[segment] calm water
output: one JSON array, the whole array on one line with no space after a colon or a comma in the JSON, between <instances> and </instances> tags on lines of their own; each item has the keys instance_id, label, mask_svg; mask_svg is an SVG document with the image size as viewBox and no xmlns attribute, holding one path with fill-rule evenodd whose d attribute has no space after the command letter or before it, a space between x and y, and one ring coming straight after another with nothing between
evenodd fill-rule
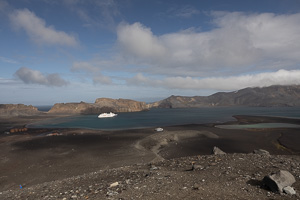
<instances>
[{"instance_id":1,"label":"calm water","mask_svg":"<svg viewBox=\"0 0 300 200\"><path fill-rule=\"evenodd\" d=\"M45 112L49 111L52 107L54 105L39 105L34 107L38 108L39 111L44 111Z\"/></svg>"},{"instance_id":2,"label":"calm water","mask_svg":"<svg viewBox=\"0 0 300 200\"><path fill-rule=\"evenodd\" d=\"M97 115L86 115L69 117L47 120L30 125L30 127L41 127L64 128L84 128L108 130L117 129L126 129L141 128L165 126L188 124L194 124L213 123L230 121L235 120L232 116L235 115L249 115L272 116L278 116L296 118L300 118L300 107L282 107L276 108L254 107L228 107L224 108L201 108L193 109L195 108L185 109L151 109L150 111L129 113L118 113L118 116L113 118L105 118L101 119L97 118Z\"/></svg>"}]
</instances>

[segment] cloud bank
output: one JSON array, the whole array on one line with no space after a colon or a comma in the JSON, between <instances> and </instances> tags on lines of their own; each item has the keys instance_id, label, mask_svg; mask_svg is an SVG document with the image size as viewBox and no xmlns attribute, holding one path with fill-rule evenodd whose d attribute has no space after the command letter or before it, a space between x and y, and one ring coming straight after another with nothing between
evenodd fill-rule
<instances>
[{"instance_id":1,"label":"cloud bank","mask_svg":"<svg viewBox=\"0 0 300 200\"><path fill-rule=\"evenodd\" d=\"M275 72L258 73L260 74L223 77L215 77L199 79L190 77L171 77L165 78L160 80L147 77L142 74L138 74L132 78L128 79L127 83L131 85L136 85L154 87L163 87L173 89L189 89L198 90L202 89L225 90L237 90L242 88L251 87L264 87L274 85L287 85L300 84L300 70L293 70L289 71L285 70L279 70Z\"/></svg>"},{"instance_id":2,"label":"cloud bank","mask_svg":"<svg viewBox=\"0 0 300 200\"><path fill-rule=\"evenodd\" d=\"M39 71L34 70L24 67L22 67L15 72L15 76L16 76L25 83L28 84L37 84L49 86L54 86L59 87L64 86L68 84L68 82L64 80L57 74L56 73L52 74L45 75L43 74Z\"/></svg>"},{"instance_id":3,"label":"cloud bank","mask_svg":"<svg viewBox=\"0 0 300 200\"><path fill-rule=\"evenodd\" d=\"M160 35L156 35L147 27L138 22L133 24L120 24L117 30L117 41L123 55L130 63L145 66L140 72L151 74L162 74L168 76L188 76L195 77L216 76L217 74L228 75L245 73L257 70L257 71L287 69L295 69L300 61L300 28L299 24L300 18L300 14L276 15L271 13L255 14L248 14L236 12L231 13L227 12L213 12L211 14L215 28L209 31L201 32L192 29Z\"/></svg>"},{"instance_id":4,"label":"cloud bank","mask_svg":"<svg viewBox=\"0 0 300 200\"><path fill-rule=\"evenodd\" d=\"M274 85L300 84L300 72L299 68L300 58L300 13L294 14L278 15L271 13L251 14L236 12L211 12L213 27L210 31L201 31L201 29L192 28L175 32L157 35L149 28L138 22L132 24L120 23L117 29L117 38L116 45L119 51L110 58L97 57L90 61L78 62L73 62L72 71L85 71L92 74L94 83L113 83L113 80L99 73L98 80L95 75L100 71L124 73L123 79L128 85L177 89L184 89L199 90L203 89L218 90L235 90L247 87L258 87ZM135 77L128 78L130 74Z\"/></svg>"},{"instance_id":5,"label":"cloud bank","mask_svg":"<svg viewBox=\"0 0 300 200\"><path fill-rule=\"evenodd\" d=\"M51 26L46 26L46 22L42 19L38 17L32 12L27 9L24 9L20 10L16 10L10 14L10 20L14 27L18 29L24 29L30 39L36 43L42 45L54 45L73 46L73 47L78 45L78 42L75 37L62 31L55 30L55 28Z\"/></svg>"}]
</instances>

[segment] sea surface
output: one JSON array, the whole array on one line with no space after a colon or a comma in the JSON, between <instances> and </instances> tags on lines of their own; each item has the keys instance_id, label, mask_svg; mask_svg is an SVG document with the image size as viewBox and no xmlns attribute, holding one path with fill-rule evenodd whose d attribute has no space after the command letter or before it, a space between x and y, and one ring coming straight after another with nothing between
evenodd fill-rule
<instances>
[{"instance_id":1,"label":"sea surface","mask_svg":"<svg viewBox=\"0 0 300 200\"><path fill-rule=\"evenodd\" d=\"M96 115L84 115L67 117L41 121L33 124L30 124L29 127L58 128L83 128L107 130L130 129L142 128L159 127L174 125L194 124L215 123L220 123L230 121L235 121L232 115L244 115L267 116L273 116L295 118L300 118L300 107L219 107L217 108L196 108L174 109L152 109L149 111L126 113L117 113L118 116L111 118L103 118L99 119Z\"/></svg>"},{"instance_id":2,"label":"sea surface","mask_svg":"<svg viewBox=\"0 0 300 200\"><path fill-rule=\"evenodd\" d=\"M45 112L49 111L52 107L54 105L34 105L34 107L35 107L40 111L44 111Z\"/></svg>"}]
</instances>

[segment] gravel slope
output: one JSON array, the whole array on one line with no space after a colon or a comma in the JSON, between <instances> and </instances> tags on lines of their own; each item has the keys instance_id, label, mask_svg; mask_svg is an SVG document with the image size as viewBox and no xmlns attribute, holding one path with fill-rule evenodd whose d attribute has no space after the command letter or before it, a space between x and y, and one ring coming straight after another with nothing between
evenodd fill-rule
<instances>
[{"instance_id":1,"label":"gravel slope","mask_svg":"<svg viewBox=\"0 0 300 200\"><path fill-rule=\"evenodd\" d=\"M135 165L106 170L102 170L95 172L61 180L35 185L31 187L24 187L20 189L5 191L0 193L0 199L107 199L223 199L246 199L250 200L265 199L299 199L298 195L291 196L286 194L282 195L270 192L261 182L264 176L281 169L290 171L296 179L296 183L292 185L299 195L300 189L300 156L295 156L279 155L273 156L250 154L227 154L225 155L215 155L186 157L161 161L150 164ZM191 162L195 162L195 170L191 170ZM113 182L115 186L110 187Z\"/></svg>"}]
</instances>

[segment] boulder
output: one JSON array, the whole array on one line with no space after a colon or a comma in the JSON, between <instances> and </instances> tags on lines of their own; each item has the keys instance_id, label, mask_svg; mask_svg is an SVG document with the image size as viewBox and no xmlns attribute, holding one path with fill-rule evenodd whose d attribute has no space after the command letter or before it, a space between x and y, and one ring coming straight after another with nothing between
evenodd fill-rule
<instances>
[{"instance_id":1,"label":"boulder","mask_svg":"<svg viewBox=\"0 0 300 200\"><path fill-rule=\"evenodd\" d=\"M263 182L271 191L276 192L283 193L283 188L290 186L296 181L294 177L290 172L283 170L279 170L278 172L272 173L269 175L264 177Z\"/></svg>"},{"instance_id":2,"label":"boulder","mask_svg":"<svg viewBox=\"0 0 300 200\"><path fill-rule=\"evenodd\" d=\"M225 155L226 153L219 148L218 147L214 147L213 150L213 154L216 155Z\"/></svg>"}]
</instances>

